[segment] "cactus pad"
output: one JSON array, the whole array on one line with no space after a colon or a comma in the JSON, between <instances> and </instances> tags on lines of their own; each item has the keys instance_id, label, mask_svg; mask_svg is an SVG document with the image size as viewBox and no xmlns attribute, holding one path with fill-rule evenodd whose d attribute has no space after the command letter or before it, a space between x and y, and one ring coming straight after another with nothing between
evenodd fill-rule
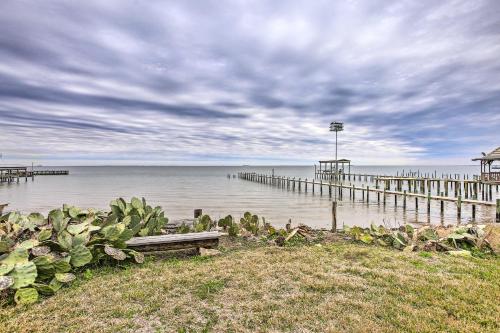
<instances>
[{"instance_id":1,"label":"cactus pad","mask_svg":"<svg viewBox=\"0 0 500 333\"><path fill-rule=\"evenodd\" d=\"M31 253L32 255L37 257L49 254L51 250L48 246L36 246L31 249Z\"/></svg>"},{"instance_id":2,"label":"cactus pad","mask_svg":"<svg viewBox=\"0 0 500 333\"><path fill-rule=\"evenodd\" d=\"M124 252L118 249L112 247L108 245L105 245L104 250L106 254L107 254L116 260L122 261L120 260L125 260L127 256L126 255Z\"/></svg>"},{"instance_id":3,"label":"cactus pad","mask_svg":"<svg viewBox=\"0 0 500 333\"><path fill-rule=\"evenodd\" d=\"M31 262L27 262L23 263L15 264L15 268L8 274L14 279L14 283L12 286L13 289L17 289L28 286L34 282L37 276L37 269L35 263Z\"/></svg>"},{"instance_id":4,"label":"cactus pad","mask_svg":"<svg viewBox=\"0 0 500 333\"><path fill-rule=\"evenodd\" d=\"M85 265L91 262L92 258L92 254L91 254L90 250L83 245L79 245L71 249L70 253L71 257L70 262L72 266L76 267L80 267Z\"/></svg>"},{"instance_id":5,"label":"cactus pad","mask_svg":"<svg viewBox=\"0 0 500 333\"><path fill-rule=\"evenodd\" d=\"M68 283L76 279L76 276L74 274L70 273L56 273L55 276L56 280L63 283Z\"/></svg>"},{"instance_id":6,"label":"cactus pad","mask_svg":"<svg viewBox=\"0 0 500 333\"><path fill-rule=\"evenodd\" d=\"M17 291L14 296L14 301L15 299L16 304L31 304L35 303L38 299L38 293L36 289L32 288L22 288Z\"/></svg>"},{"instance_id":7,"label":"cactus pad","mask_svg":"<svg viewBox=\"0 0 500 333\"><path fill-rule=\"evenodd\" d=\"M12 271L15 266L14 264L9 264L1 263L0 266L0 276L6 275L7 274Z\"/></svg>"}]
</instances>

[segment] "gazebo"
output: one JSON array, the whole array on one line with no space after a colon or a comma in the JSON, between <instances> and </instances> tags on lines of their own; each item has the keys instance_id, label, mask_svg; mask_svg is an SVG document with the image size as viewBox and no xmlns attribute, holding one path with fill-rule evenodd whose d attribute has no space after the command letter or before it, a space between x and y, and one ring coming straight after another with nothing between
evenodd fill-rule
<instances>
[{"instance_id":1,"label":"gazebo","mask_svg":"<svg viewBox=\"0 0 500 333\"><path fill-rule=\"evenodd\" d=\"M481 157L472 159L472 161L480 161L481 165L481 181L488 184L500 185L500 172L491 171L493 163L500 160L500 146L493 151L488 154L482 153L484 155Z\"/></svg>"},{"instance_id":2,"label":"gazebo","mask_svg":"<svg viewBox=\"0 0 500 333\"><path fill-rule=\"evenodd\" d=\"M348 172L350 175L350 164L351 160L345 159L339 159L337 160L329 160L319 161L319 170L318 170L315 165L315 174L317 175L330 174L334 174L335 172L335 168L336 166L340 166L339 171L341 173L345 173L345 164L349 165L348 166Z\"/></svg>"}]
</instances>

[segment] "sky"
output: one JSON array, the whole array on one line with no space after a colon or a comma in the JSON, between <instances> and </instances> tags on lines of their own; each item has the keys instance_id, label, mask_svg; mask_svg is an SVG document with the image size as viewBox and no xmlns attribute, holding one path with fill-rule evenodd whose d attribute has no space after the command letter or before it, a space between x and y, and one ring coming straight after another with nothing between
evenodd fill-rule
<instances>
[{"instance_id":1,"label":"sky","mask_svg":"<svg viewBox=\"0 0 500 333\"><path fill-rule=\"evenodd\" d=\"M500 0L329 1L154 1L150 0L62 1L1 0L0 8L0 164L89 165L233 165L248 164L271 165L296 164L309 165L321 159L335 158L335 134L329 131L330 121L342 121L345 130L338 135L338 158L350 158L357 165L473 164L470 159L500 146Z\"/></svg>"}]
</instances>

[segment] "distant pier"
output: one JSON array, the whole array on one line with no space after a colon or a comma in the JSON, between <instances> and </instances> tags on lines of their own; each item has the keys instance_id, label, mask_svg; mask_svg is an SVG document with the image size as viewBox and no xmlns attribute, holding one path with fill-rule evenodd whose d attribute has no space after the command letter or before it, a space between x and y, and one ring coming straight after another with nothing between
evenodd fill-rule
<instances>
[{"instance_id":1,"label":"distant pier","mask_svg":"<svg viewBox=\"0 0 500 333\"><path fill-rule=\"evenodd\" d=\"M8 183L17 182L24 178L26 182L30 178L33 180L35 176L61 175L69 175L69 170L29 170L29 168L24 166L0 166L0 183Z\"/></svg>"}]
</instances>

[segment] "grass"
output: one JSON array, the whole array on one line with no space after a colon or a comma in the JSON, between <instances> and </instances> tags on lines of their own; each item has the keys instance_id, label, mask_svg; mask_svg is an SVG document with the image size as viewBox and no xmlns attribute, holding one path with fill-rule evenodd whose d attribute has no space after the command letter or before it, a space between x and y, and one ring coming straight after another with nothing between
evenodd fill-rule
<instances>
[{"instance_id":1,"label":"grass","mask_svg":"<svg viewBox=\"0 0 500 333\"><path fill-rule=\"evenodd\" d=\"M393 332L397 331L420 332L498 332L500 328L500 258L481 259L456 257L435 253L402 253L394 250L345 242L318 245L281 248L268 246L239 247L225 250L221 256L160 259L152 259L142 266L110 267L91 271L89 280L81 276L70 288L65 288L55 295L29 307L12 307L0 309L0 332L339 332Z\"/></svg>"}]
</instances>

